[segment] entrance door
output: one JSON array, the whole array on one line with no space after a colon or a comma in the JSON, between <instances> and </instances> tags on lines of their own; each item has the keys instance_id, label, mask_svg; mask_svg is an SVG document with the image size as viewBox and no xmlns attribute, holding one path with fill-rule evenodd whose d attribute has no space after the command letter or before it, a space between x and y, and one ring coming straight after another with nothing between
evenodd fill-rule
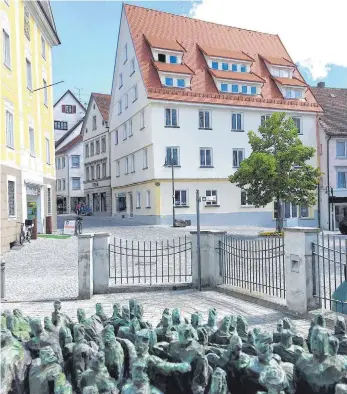
<instances>
[{"instance_id":1,"label":"entrance door","mask_svg":"<svg viewBox=\"0 0 347 394\"><path fill-rule=\"evenodd\" d=\"M335 210L335 226L334 230L338 230L339 228L339 223L343 218L347 217L347 205L336 205L334 206Z\"/></svg>"},{"instance_id":2,"label":"entrance door","mask_svg":"<svg viewBox=\"0 0 347 394\"><path fill-rule=\"evenodd\" d=\"M131 219L133 216L133 195L130 191L129 196L129 213Z\"/></svg>"}]
</instances>

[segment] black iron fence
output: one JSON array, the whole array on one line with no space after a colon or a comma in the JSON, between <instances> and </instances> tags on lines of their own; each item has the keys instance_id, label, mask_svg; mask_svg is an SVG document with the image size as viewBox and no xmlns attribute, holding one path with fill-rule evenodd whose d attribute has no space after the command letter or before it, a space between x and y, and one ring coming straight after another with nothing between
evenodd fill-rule
<instances>
[{"instance_id":1,"label":"black iron fence","mask_svg":"<svg viewBox=\"0 0 347 394\"><path fill-rule=\"evenodd\" d=\"M117 285L155 285L175 283L192 283L192 242L185 236L175 240L157 241L131 241L114 238L113 242L109 246L110 278L114 278Z\"/></svg>"},{"instance_id":2,"label":"black iron fence","mask_svg":"<svg viewBox=\"0 0 347 394\"><path fill-rule=\"evenodd\" d=\"M249 290L251 292L258 292L281 298L285 298L285 278L284 255L284 244L283 237L255 238L251 239L234 237L226 234L219 243L220 257L220 268L223 279L223 283Z\"/></svg>"},{"instance_id":3,"label":"black iron fence","mask_svg":"<svg viewBox=\"0 0 347 394\"><path fill-rule=\"evenodd\" d=\"M313 296L319 299L323 308L329 310L343 312L347 313L347 304L343 299L343 294L334 294L341 284L345 283L346 262L347 244L347 240L345 236L335 235L320 233L317 237L317 241L312 243L312 260L313 288ZM341 292L346 294L347 289Z\"/></svg>"}]
</instances>

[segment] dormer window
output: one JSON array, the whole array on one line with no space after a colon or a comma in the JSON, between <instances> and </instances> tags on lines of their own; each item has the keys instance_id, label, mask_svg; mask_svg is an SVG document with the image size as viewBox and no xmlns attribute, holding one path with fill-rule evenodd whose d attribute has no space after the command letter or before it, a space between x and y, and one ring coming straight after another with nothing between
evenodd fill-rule
<instances>
[{"instance_id":1,"label":"dormer window","mask_svg":"<svg viewBox=\"0 0 347 394\"><path fill-rule=\"evenodd\" d=\"M177 79L177 87L184 88L185 88L185 79Z\"/></svg>"},{"instance_id":2,"label":"dormer window","mask_svg":"<svg viewBox=\"0 0 347 394\"><path fill-rule=\"evenodd\" d=\"M237 69L237 65L236 64L232 64L232 70L233 72L237 72L238 70Z\"/></svg>"},{"instance_id":3,"label":"dormer window","mask_svg":"<svg viewBox=\"0 0 347 394\"><path fill-rule=\"evenodd\" d=\"M214 61L212 61L212 69L214 69L218 70L218 62Z\"/></svg>"},{"instance_id":4,"label":"dormer window","mask_svg":"<svg viewBox=\"0 0 347 394\"><path fill-rule=\"evenodd\" d=\"M168 86L173 86L173 78L166 77L165 80L165 85Z\"/></svg>"},{"instance_id":5,"label":"dormer window","mask_svg":"<svg viewBox=\"0 0 347 394\"><path fill-rule=\"evenodd\" d=\"M165 77L165 86L170 87L172 87L185 88L187 84L186 82L186 78L182 78L178 77L177 78L173 77Z\"/></svg>"},{"instance_id":6,"label":"dormer window","mask_svg":"<svg viewBox=\"0 0 347 394\"><path fill-rule=\"evenodd\" d=\"M229 67L228 63L222 63L222 70L224 71L228 71L229 69Z\"/></svg>"},{"instance_id":7,"label":"dormer window","mask_svg":"<svg viewBox=\"0 0 347 394\"><path fill-rule=\"evenodd\" d=\"M169 59L170 59L170 63L173 64L177 64L177 56L171 55Z\"/></svg>"},{"instance_id":8,"label":"dormer window","mask_svg":"<svg viewBox=\"0 0 347 394\"><path fill-rule=\"evenodd\" d=\"M224 92L228 92L228 84L226 83L222 83L221 86L221 91Z\"/></svg>"},{"instance_id":9,"label":"dormer window","mask_svg":"<svg viewBox=\"0 0 347 394\"><path fill-rule=\"evenodd\" d=\"M238 85L232 85L232 93L238 93L239 89Z\"/></svg>"},{"instance_id":10,"label":"dormer window","mask_svg":"<svg viewBox=\"0 0 347 394\"><path fill-rule=\"evenodd\" d=\"M240 71L243 72L247 72L247 67L245 65L241 65Z\"/></svg>"},{"instance_id":11,"label":"dormer window","mask_svg":"<svg viewBox=\"0 0 347 394\"><path fill-rule=\"evenodd\" d=\"M286 88L282 90L284 91L284 97L290 99L302 99L303 97L303 90L301 89Z\"/></svg>"},{"instance_id":12,"label":"dormer window","mask_svg":"<svg viewBox=\"0 0 347 394\"><path fill-rule=\"evenodd\" d=\"M158 61L161 62L166 63L166 55L164 54L158 54Z\"/></svg>"}]
</instances>

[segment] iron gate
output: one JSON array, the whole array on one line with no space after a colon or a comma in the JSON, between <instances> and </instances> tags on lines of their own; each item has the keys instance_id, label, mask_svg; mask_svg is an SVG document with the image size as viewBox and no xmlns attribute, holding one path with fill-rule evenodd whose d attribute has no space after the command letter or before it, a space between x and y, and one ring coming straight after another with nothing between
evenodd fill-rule
<instances>
[{"instance_id":1,"label":"iron gate","mask_svg":"<svg viewBox=\"0 0 347 394\"><path fill-rule=\"evenodd\" d=\"M237 287L244 288L250 291L259 292L278 297L285 298L285 278L284 255L284 244L283 237L255 238L239 238L229 235L225 235L219 243L220 257L220 268L223 279L223 283Z\"/></svg>"},{"instance_id":2,"label":"iron gate","mask_svg":"<svg viewBox=\"0 0 347 394\"><path fill-rule=\"evenodd\" d=\"M114 238L113 242L109 246L109 277L115 279L116 285L155 285L175 283L192 283L192 242L185 236L177 239L162 241L131 241Z\"/></svg>"}]
</instances>

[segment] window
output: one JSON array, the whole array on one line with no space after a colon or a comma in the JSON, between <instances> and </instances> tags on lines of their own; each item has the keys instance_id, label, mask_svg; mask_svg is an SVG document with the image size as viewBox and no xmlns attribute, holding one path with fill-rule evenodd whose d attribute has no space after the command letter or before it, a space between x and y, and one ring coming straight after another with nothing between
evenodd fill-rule
<instances>
[{"instance_id":1,"label":"window","mask_svg":"<svg viewBox=\"0 0 347 394\"><path fill-rule=\"evenodd\" d=\"M228 63L222 63L222 70L227 71L229 70L229 66Z\"/></svg>"},{"instance_id":2,"label":"window","mask_svg":"<svg viewBox=\"0 0 347 394\"><path fill-rule=\"evenodd\" d=\"M60 121L54 121L54 128L60 130L67 130L68 128L68 122Z\"/></svg>"},{"instance_id":3,"label":"window","mask_svg":"<svg viewBox=\"0 0 347 394\"><path fill-rule=\"evenodd\" d=\"M15 197L15 182L10 180L8 180L8 216L10 217L14 217L16 216Z\"/></svg>"},{"instance_id":4,"label":"window","mask_svg":"<svg viewBox=\"0 0 347 394\"><path fill-rule=\"evenodd\" d=\"M165 85L168 86L173 86L173 78L169 77L166 77L165 80Z\"/></svg>"},{"instance_id":5,"label":"window","mask_svg":"<svg viewBox=\"0 0 347 394\"><path fill-rule=\"evenodd\" d=\"M150 190L146 190L146 208L150 208L151 206L151 195Z\"/></svg>"},{"instance_id":6,"label":"window","mask_svg":"<svg viewBox=\"0 0 347 394\"><path fill-rule=\"evenodd\" d=\"M248 201L248 195L246 190L241 190L241 206L250 206L253 204L249 204Z\"/></svg>"},{"instance_id":7,"label":"window","mask_svg":"<svg viewBox=\"0 0 347 394\"><path fill-rule=\"evenodd\" d=\"M178 110L173 108L165 108L165 126L168 127L178 127Z\"/></svg>"},{"instance_id":8,"label":"window","mask_svg":"<svg viewBox=\"0 0 347 394\"><path fill-rule=\"evenodd\" d=\"M143 109L140 113L140 130L142 130L145 126L145 110Z\"/></svg>"},{"instance_id":9,"label":"window","mask_svg":"<svg viewBox=\"0 0 347 394\"><path fill-rule=\"evenodd\" d=\"M7 111L6 112L6 143L7 147L14 148L14 139L13 120L13 115L11 112Z\"/></svg>"},{"instance_id":10,"label":"window","mask_svg":"<svg viewBox=\"0 0 347 394\"><path fill-rule=\"evenodd\" d=\"M43 36L41 36L41 42L42 56L45 60L46 58L46 44L45 40Z\"/></svg>"},{"instance_id":11,"label":"window","mask_svg":"<svg viewBox=\"0 0 347 394\"><path fill-rule=\"evenodd\" d=\"M74 168L80 168L80 156L78 155L72 155L71 160L71 167Z\"/></svg>"},{"instance_id":12,"label":"window","mask_svg":"<svg viewBox=\"0 0 347 394\"><path fill-rule=\"evenodd\" d=\"M170 58L170 63L175 64L177 63L177 56L171 55Z\"/></svg>"},{"instance_id":13,"label":"window","mask_svg":"<svg viewBox=\"0 0 347 394\"><path fill-rule=\"evenodd\" d=\"M301 118L299 117L292 117L293 120L295 125L298 130L298 134L302 134L301 125Z\"/></svg>"},{"instance_id":14,"label":"window","mask_svg":"<svg viewBox=\"0 0 347 394\"><path fill-rule=\"evenodd\" d=\"M284 97L290 99L301 99L302 97L302 90L289 88L287 88L283 90L284 94Z\"/></svg>"},{"instance_id":15,"label":"window","mask_svg":"<svg viewBox=\"0 0 347 394\"><path fill-rule=\"evenodd\" d=\"M134 84L133 91L133 102L137 100L138 98L138 88L137 83L135 86Z\"/></svg>"},{"instance_id":16,"label":"window","mask_svg":"<svg viewBox=\"0 0 347 394\"><path fill-rule=\"evenodd\" d=\"M346 145L347 141L337 141L336 144L336 157L339 158L347 158L347 152Z\"/></svg>"},{"instance_id":17,"label":"window","mask_svg":"<svg viewBox=\"0 0 347 394\"><path fill-rule=\"evenodd\" d=\"M124 123L123 128L123 140L126 140L127 138L127 123Z\"/></svg>"},{"instance_id":18,"label":"window","mask_svg":"<svg viewBox=\"0 0 347 394\"><path fill-rule=\"evenodd\" d=\"M61 188L61 179L58 179L57 183L58 187L57 185L57 190L59 190L60 192Z\"/></svg>"},{"instance_id":19,"label":"window","mask_svg":"<svg viewBox=\"0 0 347 394\"><path fill-rule=\"evenodd\" d=\"M89 181L90 181L90 169L88 166L86 169L86 180Z\"/></svg>"},{"instance_id":20,"label":"window","mask_svg":"<svg viewBox=\"0 0 347 394\"><path fill-rule=\"evenodd\" d=\"M125 174L128 174L129 172L129 160L127 156L125 159Z\"/></svg>"},{"instance_id":21,"label":"window","mask_svg":"<svg viewBox=\"0 0 347 394\"><path fill-rule=\"evenodd\" d=\"M134 173L135 171L135 156L133 153L131 156L131 172Z\"/></svg>"},{"instance_id":22,"label":"window","mask_svg":"<svg viewBox=\"0 0 347 394\"><path fill-rule=\"evenodd\" d=\"M261 126L264 126L266 121L271 118L271 115L262 115L261 118Z\"/></svg>"},{"instance_id":23,"label":"window","mask_svg":"<svg viewBox=\"0 0 347 394\"><path fill-rule=\"evenodd\" d=\"M80 190L80 178L78 177L75 178L74 176L72 179L72 190Z\"/></svg>"},{"instance_id":24,"label":"window","mask_svg":"<svg viewBox=\"0 0 347 394\"><path fill-rule=\"evenodd\" d=\"M136 192L136 208L141 208L141 194L140 192Z\"/></svg>"},{"instance_id":25,"label":"window","mask_svg":"<svg viewBox=\"0 0 347 394\"><path fill-rule=\"evenodd\" d=\"M117 160L116 163L116 176L119 177L120 175L120 160Z\"/></svg>"},{"instance_id":26,"label":"window","mask_svg":"<svg viewBox=\"0 0 347 394\"><path fill-rule=\"evenodd\" d=\"M119 90L123 85L123 75L121 72L119 75Z\"/></svg>"},{"instance_id":27,"label":"window","mask_svg":"<svg viewBox=\"0 0 347 394\"><path fill-rule=\"evenodd\" d=\"M97 164L96 167L96 179L100 179L101 172L100 171L100 164Z\"/></svg>"},{"instance_id":28,"label":"window","mask_svg":"<svg viewBox=\"0 0 347 394\"><path fill-rule=\"evenodd\" d=\"M96 154L100 154L100 141L98 138L95 143L95 152Z\"/></svg>"},{"instance_id":29,"label":"window","mask_svg":"<svg viewBox=\"0 0 347 394\"><path fill-rule=\"evenodd\" d=\"M233 167L237 168L241 166L240 165L244 158L244 150L242 149L233 149Z\"/></svg>"},{"instance_id":30,"label":"window","mask_svg":"<svg viewBox=\"0 0 347 394\"><path fill-rule=\"evenodd\" d=\"M27 87L31 92L32 88L32 72L31 63L27 58L26 61L26 71L27 83Z\"/></svg>"},{"instance_id":31,"label":"window","mask_svg":"<svg viewBox=\"0 0 347 394\"><path fill-rule=\"evenodd\" d=\"M232 85L232 93L238 93L239 89L238 90L238 85Z\"/></svg>"},{"instance_id":32,"label":"window","mask_svg":"<svg viewBox=\"0 0 347 394\"><path fill-rule=\"evenodd\" d=\"M345 168L337 170L337 188L340 189L346 189L347 187L346 181L347 177L347 168Z\"/></svg>"},{"instance_id":33,"label":"window","mask_svg":"<svg viewBox=\"0 0 347 394\"><path fill-rule=\"evenodd\" d=\"M25 5L24 10L24 33L27 39L30 41L30 16L28 8Z\"/></svg>"},{"instance_id":34,"label":"window","mask_svg":"<svg viewBox=\"0 0 347 394\"><path fill-rule=\"evenodd\" d=\"M11 57L10 42L10 38L8 33L4 30L3 31L3 50L4 64L9 68L11 68Z\"/></svg>"},{"instance_id":35,"label":"window","mask_svg":"<svg viewBox=\"0 0 347 394\"><path fill-rule=\"evenodd\" d=\"M158 54L158 60L159 62L163 62L166 63L166 55L164 54Z\"/></svg>"},{"instance_id":36,"label":"window","mask_svg":"<svg viewBox=\"0 0 347 394\"><path fill-rule=\"evenodd\" d=\"M178 206L186 206L188 205L187 196L187 190L175 190L175 205Z\"/></svg>"},{"instance_id":37,"label":"window","mask_svg":"<svg viewBox=\"0 0 347 394\"><path fill-rule=\"evenodd\" d=\"M217 190L206 190L206 200L205 205L208 206L218 205L217 196Z\"/></svg>"},{"instance_id":38,"label":"window","mask_svg":"<svg viewBox=\"0 0 347 394\"><path fill-rule=\"evenodd\" d=\"M128 59L128 48L127 44L125 44L124 49L124 64Z\"/></svg>"},{"instance_id":39,"label":"window","mask_svg":"<svg viewBox=\"0 0 347 394\"><path fill-rule=\"evenodd\" d=\"M50 141L47 137L46 140L46 163L49 164L51 163L50 156Z\"/></svg>"},{"instance_id":40,"label":"window","mask_svg":"<svg viewBox=\"0 0 347 394\"><path fill-rule=\"evenodd\" d=\"M35 138L34 129L30 127L29 128L29 134L30 150L30 154L31 156L35 156Z\"/></svg>"},{"instance_id":41,"label":"window","mask_svg":"<svg viewBox=\"0 0 347 394\"><path fill-rule=\"evenodd\" d=\"M177 79L177 87L181 88L185 88L185 79Z\"/></svg>"},{"instance_id":42,"label":"window","mask_svg":"<svg viewBox=\"0 0 347 394\"><path fill-rule=\"evenodd\" d=\"M102 163L102 178L106 178L106 174L107 168L106 163Z\"/></svg>"},{"instance_id":43,"label":"window","mask_svg":"<svg viewBox=\"0 0 347 394\"><path fill-rule=\"evenodd\" d=\"M248 87L246 86L242 86L242 92L243 94L247 94L248 90Z\"/></svg>"},{"instance_id":44,"label":"window","mask_svg":"<svg viewBox=\"0 0 347 394\"><path fill-rule=\"evenodd\" d=\"M232 113L232 125L231 129L234 131L243 131L243 114L241 113Z\"/></svg>"},{"instance_id":45,"label":"window","mask_svg":"<svg viewBox=\"0 0 347 394\"><path fill-rule=\"evenodd\" d=\"M61 162L60 158L56 158L56 169L60 169L61 167Z\"/></svg>"},{"instance_id":46,"label":"window","mask_svg":"<svg viewBox=\"0 0 347 394\"><path fill-rule=\"evenodd\" d=\"M122 113L122 100L121 100L119 101L118 102L118 115Z\"/></svg>"},{"instance_id":47,"label":"window","mask_svg":"<svg viewBox=\"0 0 347 394\"><path fill-rule=\"evenodd\" d=\"M232 64L232 70L233 72L237 72L237 67L238 69L237 64Z\"/></svg>"},{"instance_id":48,"label":"window","mask_svg":"<svg viewBox=\"0 0 347 394\"><path fill-rule=\"evenodd\" d=\"M96 130L97 129L96 116L95 114L92 119L92 130Z\"/></svg>"},{"instance_id":49,"label":"window","mask_svg":"<svg viewBox=\"0 0 347 394\"><path fill-rule=\"evenodd\" d=\"M210 148L200 148L200 167L211 167L212 165L212 149Z\"/></svg>"},{"instance_id":50,"label":"window","mask_svg":"<svg viewBox=\"0 0 347 394\"><path fill-rule=\"evenodd\" d=\"M241 72L247 72L247 69L245 65L241 65L241 69L240 67Z\"/></svg>"},{"instance_id":51,"label":"window","mask_svg":"<svg viewBox=\"0 0 347 394\"><path fill-rule=\"evenodd\" d=\"M211 127L211 111L207 110L199 110L199 128L202 129L210 129Z\"/></svg>"},{"instance_id":52,"label":"window","mask_svg":"<svg viewBox=\"0 0 347 394\"><path fill-rule=\"evenodd\" d=\"M44 103L47 107L48 105L48 94L47 87L47 83L43 78L43 84L44 90L43 88L44 99Z\"/></svg>"},{"instance_id":53,"label":"window","mask_svg":"<svg viewBox=\"0 0 347 394\"><path fill-rule=\"evenodd\" d=\"M251 95L256 95L257 93L257 88L252 86L251 89Z\"/></svg>"},{"instance_id":54,"label":"window","mask_svg":"<svg viewBox=\"0 0 347 394\"><path fill-rule=\"evenodd\" d=\"M170 166L172 165L177 166L179 165L179 147L167 147L166 150L166 156L165 165Z\"/></svg>"},{"instance_id":55,"label":"window","mask_svg":"<svg viewBox=\"0 0 347 394\"><path fill-rule=\"evenodd\" d=\"M65 167L65 158L63 155L62 160L62 169L66 168Z\"/></svg>"},{"instance_id":56,"label":"window","mask_svg":"<svg viewBox=\"0 0 347 394\"><path fill-rule=\"evenodd\" d=\"M132 119L130 119L129 122L129 137L133 135L132 124Z\"/></svg>"},{"instance_id":57,"label":"window","mask_svg":"<svg viewBox=\"0 0 347 394\"><path fill-rule=\"evenodd\" d=\"M90 145L90 156L94 156L94 142L91 142Z\"/></svg>"},{"instance_id":58,"label":"window","mask_svg":"<svg viewBox=\"0 0 347 394\"><path fill-rule=\"evenodd\" d=\"M76 106L74 105L62 105L62 111L63 113L67 113L71 114L76 113Z\"/></svg>"},{"instance_id":59,"label":"window","mask_svg":"<svg viewBox=\"0 0 347 394\"><path fill-rule=\"evenodd\" d=\"M85 157L88 158L89 156L89 144L87 144L89 143L85 144Z\"/></svg>"},{"instance_id":60,"label":"window","mask_svg":"<svg viewBox=\"0 0 347 394\"><path fill-rule=\"evenodd\" d=\"M47 214L50 215L52 214L52 198L51 187L47 187ZM64 189L65 191L65 180L63 181Z\"/></svg>"},{"instance_id":61,"label":"window","mask_svg":"<svg viewBox=\"0 0 347 394\"><path fill-rule=\"evenodd\" d=\"M300 206L300 217L305 218L309 217L309 210L308 206Z\"/></svg>"},{"instance_id":62,"label":"window","mask_svg":"<svg viewBox=\"0 0 347 394\"><path fill-rule=\"evenodd\" d=\"M212 64L212 69L214 69L218 70L218 62L213 61Z\"/></svg>"},{"instance_id":63,"label":"window","mask_svg":"<svg viewBox=\"0 0 347 394\"><path fill-rule=\"evenodd\" d=\"M144 150L143 148L143 169L147 169L148 167L148 152L146 147Z\"/></svg>"},{"instance_id":64,"label":"window","mask_svg":"<svg viewBox=\"0 0 347 394\"><path fill-rule=\"evenodd\" d=\"M130 63L130 77L134 72L135 74L135 58L133 58Z\"/></svg>"},{"instance_id":65,"label":"window","mask_svg":"<svg viewBox=\"0 0 347 394\"><path fill-rule=\"evenodd\" d=\"M64 178L62 181L62 190L66 190L66 181Z\"/></svg>"},{"instance_id":66,"label":"window","mask_svg":"<svg viewBox=\"0 0 347 394\"><path fill-rule=\"evenodd\" d=\"M101 147L102 153L106 152L106 137L102 137L101 142Z\"/></svg>"},{"instance_id":67,"label":"window","mask_svg":"<svg viewBox=\"0 0 347 394\"><path fill-rule=\"evenodd\" d=\"M91 167L91 180L94 180L95 178L95 168L93 164Z\"/></svg>"},{"instance_id":68,"label":"window","mask_svg":"<svg viewBox=\"0 0 347 394\"><path fill-rule=\"evenodd\" d=\"M125 105L125 109L129 108L128 107L128 94L125 94L124 99Z\"/></svg>"},{"instance_id":69,"label":"window","mask_svg":"<svg viewBox=\"0 0 347 394\"><path fill-rule=\"evenodd\" d=\"M119 142L119 134L118 130L119 129L115 130L115 144L116 146Z\"/></svg>"},{"instance_id":70,"label":"window","mask_svg":"<svg viewBox=\"0 0 347 394\"><path fill-rule=\"evenodd\" d=\"M221 85L221 91L224 92L228 92L228 85L229 84L223 83Z\"/></svg>"}]
</instances>

